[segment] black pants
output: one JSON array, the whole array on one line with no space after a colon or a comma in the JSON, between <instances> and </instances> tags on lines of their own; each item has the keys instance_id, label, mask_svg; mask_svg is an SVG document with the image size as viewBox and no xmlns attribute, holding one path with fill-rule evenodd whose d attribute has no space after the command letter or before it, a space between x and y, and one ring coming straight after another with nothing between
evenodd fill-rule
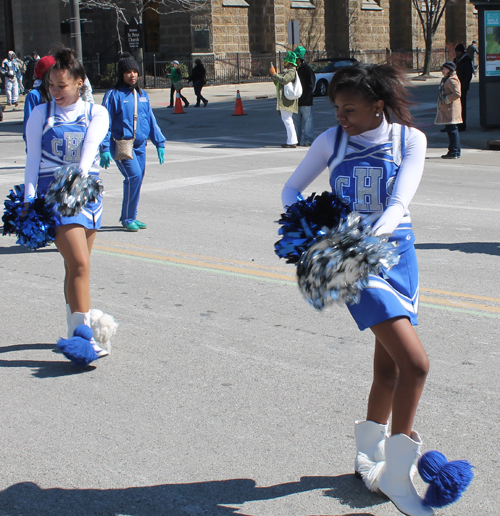
<instances>
[{"instance_id":1,"label":"black pants","mask_svg":"<svg viewBox=\"0 0 500 516\"><path fill-rule=\"evenodd\" d=\"M203 82L202 80L198 80L193 83L194 91L197 98L196 105L196 106L200 106L200 102L206 103L208 101L202 96L201 92L203 87Z\"/></svg>"},{"instance_id":2,"label":"black pants","mask_svg":"<svg viewBox=\"0 0 500 516\"><path fill-rule=\"evenodd\" d=\"M176 92L174 85L172 83L171 88L170 101L170 105L173 106L174 104L174 96ZM184 102L185 106L189 105L189 103L187 99L182 95L181 90L179 92L181 100Z\"/></svg>"}]
</instances>

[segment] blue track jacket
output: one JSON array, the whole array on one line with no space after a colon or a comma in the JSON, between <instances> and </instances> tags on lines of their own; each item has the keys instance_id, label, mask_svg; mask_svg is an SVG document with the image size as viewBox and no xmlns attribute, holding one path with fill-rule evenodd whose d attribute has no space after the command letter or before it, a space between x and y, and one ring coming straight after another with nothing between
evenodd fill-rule
<instances>
[{"instance_id":1,"label":"blue track jacket","mask_svg":"<svg viewBox=\"0 0 500 516\"><path fill-rule=\"evenodd\" d=\"M110 118L110 129L101 144L100 149L101 152L110 152L110 148L114 152L114 142L111 136L118 140L121 139L133 139L134 94L132 89L126 86L123 86L118 89L111 89L106 92L102 104L108 110ZM166 139L157 123L149 102L149 98L145 90L141 90L141 95L137 91L138 111L138 117L134 147L139 147L149 138L157 148L165 146Z\"/></svg>"}]
</instances>

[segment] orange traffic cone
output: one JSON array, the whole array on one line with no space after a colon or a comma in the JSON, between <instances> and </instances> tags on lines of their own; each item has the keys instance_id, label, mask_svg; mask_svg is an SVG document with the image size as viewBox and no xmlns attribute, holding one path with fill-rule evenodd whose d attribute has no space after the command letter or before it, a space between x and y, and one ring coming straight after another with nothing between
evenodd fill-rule
<instances>
[{"instance_id":1,"label":"orange traffic cone","mask_svg":"<svg viewBox=\"0 0 500 516\"><path fill-rule=\"evenodd\" d=\"M234 112L232 116L238 116L247 115L244 111L240 94L239 90L237 90L237 94L236 99L235 108Z\"/></svg>"},{"instance_id":2,"label":"orange traffic cone","mask_svg":"<svg viewBox=\"0 0 500 516\"><path fill-rule=\"evenodd\" d=\"M177 91L176 94L176 99L175 103L174 114L184 114L184 110L183 108L181 99L179 91Z\"/></svg>"}]
</instances>

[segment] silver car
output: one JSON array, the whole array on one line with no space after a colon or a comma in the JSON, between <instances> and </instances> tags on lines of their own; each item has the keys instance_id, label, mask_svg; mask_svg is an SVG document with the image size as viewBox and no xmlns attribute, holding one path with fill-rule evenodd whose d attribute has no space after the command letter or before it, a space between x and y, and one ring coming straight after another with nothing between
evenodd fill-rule
<instances>
[{"instance_id":1,"label":"silver car","mask_svg":"<svg viewBox=\"0 0 500 516\"><path fill-rule=\"evenodd\" d=\"M328 86L336 70L339 68L356 64L358 61L353 58L329 58L313 61L309 65L315 73L316 79L314 94L318 96L327 96Z\"/></svg>"}]
</instances>

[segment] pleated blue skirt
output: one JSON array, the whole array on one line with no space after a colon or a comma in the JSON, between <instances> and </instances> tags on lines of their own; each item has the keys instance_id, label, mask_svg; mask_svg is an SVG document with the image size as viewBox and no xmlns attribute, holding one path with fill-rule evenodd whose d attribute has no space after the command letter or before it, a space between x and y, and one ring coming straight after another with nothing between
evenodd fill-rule
<instances>
[{"instance_id":1,"label":"pleated blue skirt","mask_svg":"<svg viewBox=\"0 0 500 516\"><path fill-rule=\"evenodd\" d=\"M364 330L382 322L397 317L407 317L413 325L418 325L417 319L419 298L419 272L414 244L415 240L411 223L401 223L395 230L389 241L397 241L400 259L397 265L385 272L387 277L374 275L370 275L368 287L363 289L360 296L360 303L347 305L360 330Z\"/></svg>"}]
</instances>

